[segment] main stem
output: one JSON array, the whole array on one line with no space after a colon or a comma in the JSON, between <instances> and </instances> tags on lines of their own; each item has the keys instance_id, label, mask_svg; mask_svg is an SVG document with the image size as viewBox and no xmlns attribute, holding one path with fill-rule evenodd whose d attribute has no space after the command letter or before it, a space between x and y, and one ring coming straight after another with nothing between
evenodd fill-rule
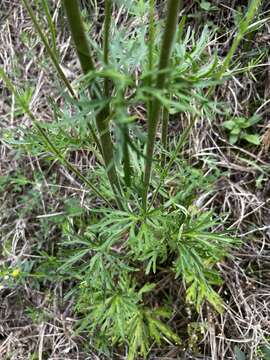
<instances>
[{"instance_id":1,"label":"main stem","mask_svg":"<svg viewBox=\"0 0 270 360\"><path fill-rule=\"evenodd\" d=\"M109 41L110 35L109 37L110 30L111 16L112 8L112 4L111 0L105 0L105 11L104 30L104 37L103 52L103 56L104 64L107 65L109 64ZM105 96L109 97L109 79L106 77L104 80L104 90Z\"/></svg>"},{"instance_id":2,"label":"main stem","mask_svg":"<svg viewBox=\"0 0 270 360\"><path fill-rule=\"evenodd\" d=\"M96 70L93 62L90 50L84 29L79 6L78 0L63 0L64 5L66 12L70 29L80 63L84 74L86 74L90 71ZM113 144L111 138L108 117L109 119L109 106L105 106L96 116L96 121L102 149L102 153L108 176L111 186L115 194L117 202L119 207L122 208L120 197L120 192L121 190L119 181L114 164L113 149ZM110 11L110 6L106 6L106 12ZM109 23L106 24L108 34L109 32ZM95 99L95 93L90 95ZM108 60L108 47L106 52ZM105 88L105 93L109 90ZM108 13L106 17L108 20Z\"/></svg>"},{"instance_id":3,"label":"main stem","mask_svg":"<svg viewBox=\"0 0 270 360\"><path fill-rule=\"evenodd\" d=\"M159 72L156 82L156 89L161 90L164 88L167 76L166 72L164 71L168 66L174 38L176 32L176 28L179 10L181 4L181 0L168 0L168 6L166 23L163 38L160 57L159 66L158 68ZM154 146L158 122L160 114L161 106L160 101L155 98L152 104L148 122L148 136L147 143L146 158L144 180L144 187L143 206L146 211L147 205L147 197L151 174L152 169Z\"/></svg>"},{"instance_id":4,"label":"main stem","mask_svg":"<svg viewBox=\"0 0 270 360\"><path fill-rule=\"evenodd\" d=\"M150 73L148 78L147 81L148 86L150 87L152 86L153 79L152 70L153 72L154 56L155 36L155 22L154 24L155 18L154 20L155 12L155 0L150 0L149 17L149 30L148 51L148 68ZM152 109L152 99L149 99L148 104L148 115L150 118L150 116Z\"/></svg>"}]
</instances>

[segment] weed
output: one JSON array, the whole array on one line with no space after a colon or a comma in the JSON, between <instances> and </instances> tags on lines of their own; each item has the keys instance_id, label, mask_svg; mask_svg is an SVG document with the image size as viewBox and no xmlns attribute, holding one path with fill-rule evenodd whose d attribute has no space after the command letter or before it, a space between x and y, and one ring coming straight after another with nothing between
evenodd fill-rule
<instances>
[{"instance_id":1,"label":"weed","mask_svg":"<svg viewBox=\"0 0 270 360\"><path fill-rule=\"evenodd\" d=\"M146 357L153 342L159 344L164 341L180 343L181 339L172 322L173 313L172 302L167 303L162 295L161 282L168 277L171 284L183 284L186 290L186 302L200 312L206 301L218 312L222 312L224 305L215 288L223 283L217 266L239 242L228 234L215 231L223 221L211 211L197 207L195 200L202 187L208 185L208 179L198 170L190 168L183 159L182 153L193 126L202 115L211 120L216 114L227 115L212 97L215 87L231 74L230 66L238 46L248 29L261 1L252 0L245 16L238 22L238 31L224 60L220 60L215 51L209 53L208 46L214 35L205 26L198 41L189 27L185 28L185 17L177 27L182 1L169 0L165 22L155 23L154 1L139 1L137 7L130 4L130 17L149 12L149 27L143 23L128 37L115 26L114 39L110 39L112 1L106 1L105 7L103 47L94 38L88 39L78 1L63 0L69 27L83 74L76 82L71 83L62 69L56 46L56 30L47 1L41 2L49 31L45 31L28 0L22 0L64 87L65 109L53 102L55 121L48 123L39 120L31 110L32 88L23 92L16 88L4 70L0 68L0 75L15 98L17 108L28 116L35 128L22 145L32 152L50 154L53 160L57 161L90 191L88 212L76 200L68 199L64 205L64 216L54 216L54 220L61 229L61 236L53 255L42 253L33 270L29 261L29 273L42 285L55 279L71 280L74 284L65 297L74 297L78 319L78 331L90 333L93 346L103 351L114 345L127 349L128 360L133 360L139 355ZM96 160L93 168L79 169L73 162L74 151L81 151L84 146ZM242 131L252 125L248 119L244 124L238 119L236 128L224 123L231 133L254 143L253 135ZM187 125L180 136L174 133L172 141L169 137L169 121L182 117ZM161 115L163 113L161 143L156 139ZM206 1L200 3L204 10L213 10ZM136 110L140 107L146 114L143 118ZM13 269L13 278L17 278L20 271ZM143 123L146 117L147 129ZM164 35L159 36L159 28Z\"/></svg>"},{"instance_id":2,"label":"weed","mask_svg":"<svg viewBox=\"0 0 270 360\"><path fill-rule=\"evenodd\" d=\"M229 130L230 134L229 140L231 144L235 144L238 141L242 139L245 140L250 143L255 145L259 145L261 142L260 137L259 135L250 133L249 130L250 128L261 120L260 116L256 115L255 115L248 119L244 117L236 117L230 120L223 122L223 126L228 130Z\"/></svg>"}]
</instances>

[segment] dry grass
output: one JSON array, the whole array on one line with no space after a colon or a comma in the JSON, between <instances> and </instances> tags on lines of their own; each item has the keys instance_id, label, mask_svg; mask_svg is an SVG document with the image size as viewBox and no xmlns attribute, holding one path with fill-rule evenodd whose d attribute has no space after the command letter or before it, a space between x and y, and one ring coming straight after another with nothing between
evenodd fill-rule
<instances>
[{"instance_id":1,"label":"dry grass","mask_svg":"<svg viewBox=\"0 0 270 360\"><path fill-rule=\"evenodd\" d=\"M189 342L194 342L194 347L187 350L171 347L161 350L154 348L150 359L201 359L224 360L235 359L235 345L247 354L246 360L260 359L258 348L270 340L270 251L269 160L269 80L269 65L260 67L253 76L248 74L237 76L220 88L216 96L232 106L236 115L250 115L252 103L258 103L258 96L262 100L257 108L264 120L259 131L264 136L263 147L245 149L230 145L221 126L222 118L211 122L206 119L199 119L191 135L187 155L193 164L203 166L206 173L215 167L223 173L211 194L202 194L198 200L201 207L209 208L226 215L226 220L235 235L243 237L243 244L227 262L218 265L225 281L220 291L226 303L226 309L223 315L217 315L206 306L194 322L197 329L192 332ZM0 288L0 359L21 360L48 359L52 360L99 359L94 352L84 350L85 339L73 333L75 320L71 303L63 301L64 285L60 283L47 289L34 290L26 284L9 288L4 281ZM40 193L43 213L35 212L25 217L19 216L22 206L17 197L23 195L9 190L0 191L0 229L2 254L0 258L0 265L13 269L20 263L36 258L32 251L36 246L33 235L39 225L38 216L48 214L48 203L50 203L50 213L60 212L62 208L45 177L42 158L23 155L18 158L17 153L4 137L7 130L20 135L20 128L31 126L23 114L17 117L15 99L0 85L0 144L0 176L10 176L18 170L30 174L37 171L44 176L40 189L36 184L36 191ZM57 93L53 75L48 66L41 63L46 57L44 48L34 34L31 24L19 0L2 0L0 11L0 63L13 78L16 84L30 84L35 87L31 105L32 111L47 120L51 120L51 110L45 98ZM60 166L56 169L58 178L57 195L83 198L84 194L78 182ZM59 35L57 40L60 49L63 68L69 78L73 79L78 68L70 47L70 37ZM214 12L211 19L221 27L232 22L232 8L237 8L237 1L222 1L218 17ZM257 49L270 38L270 25L266 24L251 44ZM233 34L229 32L218 40L220 51L225 52ZM85 155L74 158L78 166L84 166L94 160ZM31 53L20 37L25 33L30 34ZM60 16L60 1L55 1L55 20ZM193 2L187 1L187 8L191 14L195 10ZM115 15L118 21L129 21L119 13ZM200 349L204 356L196 356L196 347ZM50 231L51 238L56 235L53 227ZM266 1L263 11L270 11ZM262 179L259 187L257 182L260 175ZM176 311L180 310L180 304L176 304Z\"/></svg>"}]
</instances>

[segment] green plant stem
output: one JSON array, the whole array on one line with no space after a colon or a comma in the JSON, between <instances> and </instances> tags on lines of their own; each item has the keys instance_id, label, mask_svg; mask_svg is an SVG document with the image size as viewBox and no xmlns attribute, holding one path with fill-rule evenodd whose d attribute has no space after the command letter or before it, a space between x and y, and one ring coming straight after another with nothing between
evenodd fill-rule
<instances>
[{"instance_id":1,"label":"green plant stem","mask_svg":"<svg viewBox=\"0 0 270 360\"><path fill-rule=\"evenodd\" d=\"M184 144L187 139L190 132L197 119L195 115L194 115L186 129L184 130L179 139L174 151L171 155L169 161L163 169L163 170L160 176L160 180L151 200L151 203L146 211L150 211L157 197L159 191L162 185L163 185L167 175L179 153Z\"/></svg>"},{"instance_id":2,"label":"green plant stem","mask_svg":"<svg viewBox=\"0 0 270 360\"><path fill-rule=\"evenodd\" d=\"M36 30L39 35L52 62L55 67L55 68L58 73L60 78L63 82L68 90L73 99L77 100L77 97L69 81L66 77L59 64L58 60L56 56L56 51L55 49L55 53L51 48L48 41L47 40L45 34L40 25L36 17L28 0L22 0L27 10ZM99 149L101 148L99 141L91 124L89 123L88 122L88 126L93 138ZM50 10L48 9L49 8L45 9L46 15L47 17L51 17L46 13ZM46 0L43 0L43 5L45 6L46 4ZM53 26L52 22L50 27L54 27Z\"/></svg>"},{"instance_id":3,"label":"green plant stem","mask_svg":"<svg viewBox=\"0 0 270 360\"><path fill-rule=\"evenodd\" d=\"M216 76L219 80L223 75L226 70L227 70L232 58L250 23L254 17L256 13L256 11L260 4L262 0L253 0L249 8L245 17L239 27L239 31L235 38L231 47L222 65L222 68ZM180 138L175 150L168 163L166 167L162 161L162 164L164 169L160 177L160 182L153 195L150 206L148 207L148 211L150 210L154 203L157 197L159 191L177 155L184 143L190 131L196 120L196 117L194 116L191 121L188 127L184 131ZM166 123L166 119L164 123L164 113L163 116L162 139L163 148L166 143L165 140L165 135L167 139ZM213 93L215 87L213 87L207 91L207 96Z\"/></svg>"},{"instance_id":4,"label":"green plant stem","mask_svg":"<svg viewBox=\"0 0 270 360\"><path fill-rule=\"evenodd\" d=\"M104 43L103 48L104 64L107 65L109 64L109 38L111 19L112 8L112 4L111 0L105 0L105 11L104 30ZM110 96L109 95L109 79L106 77L104 80L104 92L106 97Z\"/></svg>"},{"instance_id":5,"label":"green plant stem","mask_svg":"<svg viewBox=\"0 0 270 360\"><path fill-rule=\"evenodd\" d=\"M79 60L84 74L86 74L90 71L96 70L93 62L91 54L85 32L83 22L81 17L80 8L78 0L63 0L64 5L71 33Z\"/></svg>"},{"instance_id":6,"label":"green plant stem","mask_svg":"<svg viewBox=\"0 0 270 360\"><path fill-rule=\"evenodd\" d=\"M228 68L234 54L239 44L247 30L250 23L254 17L256 13L256 11L260 4L262 0L253 0L250 5L246 15L242 21L239 26L239 31L235 38L231 47L224 61L220 70L216 76L219 80L223 75ZM196 117L194 116L191 121L188 127L184 131L180 138L175 150L168 163L165 167L160 177L160 181L158 187L157 187L151 200L151 203L147 210L149 211L153 205L157 197L159 191L177 155L184 143L190 131L196 120ZM165 141L165 136L167 137L167 131L165 135L166 124L166 119L164 124L164 119L163 117L162 139L162 143L164 147ZM214 91L215 87L209 89L207 93L208 96ZM181 30L180 34L183 32Z\"/></svg>"},{"instance_id":7,"label":"green plant stem","mask_svg":"<svg viewBox=\"0 0 270 360\"><path fill-rule=\"evenodd\" d=\"M217 75L216 74L217 79L222 79L221 78L226 71L227 71L234 54L245 34L247 30L250 23L256 14L257 9L260 5L262 0L252 0L248 10L245 16L239 25L239 30L233 41L228 53L225 58L222 65L220 70Z\"/></svg>"},{"instance_id":8,"label":"green plant stem","mask_svg":"<svg viewBox=\"0 0 270 360\"><path fill-rule=\"evenodd\" d=\"M46 133L42 127L36 119L34 115L26 104L19 95L8 77L2 68L0 68L0 78L2 78L10 92L14 95L17 101L25 112L29 117L39 133L43 141L47 147L49 151L51 151L57 158L60 161L71 171L77 175L96 195L102 199L111 207L110 203L97 189L83 174L81 174L79 170L70 163L56 147L49 138Z\"/></svg>"},{"instance_id":9,"label":"green plant stem","mask_svg":"<svg viewBox=\"0 0 270 360\"><path fill-rule=\"evenodd\" d=\"M57 55L56 36L56 29L54 25L53 20L50 13L50 9L47 0L41 0L43 8L44 9L47 20L48 26L50 30L52 42L53 51L57 59L58 56Z\"/></svg>"},{"instance_id":10,"label":"green plant stem","mask_svg":"<svg viewBox=\"0 0 270 360\"><path fill-rule=\"evenodd\" d=\"M78 56L84 75L91 71L95 70L95 68L86 36L81 16L79 4L78 0L63 0L72 36ZM111 186L115 194L117 203L120 208L122 208L120 197L121 189L114 163L113 149L113 145L110 133L108 118L109 118L109 106L105 106L96 116L96 121L102 148L102 154ZM92 98L96 96L91 93ZM107 30L109 34L109 28Z\"/></svg>"},{"instance_id":11,"label":"green plant stem","mask_svg":"<svg viewBox=\"0 0 270 360\"><path fill-rule=\"evenodd\" d=\"M43 31L41 28L33 11L28 0L22 0L37 31L53 63L61 79L64 83L72 97L76 97L76 95L73 89L61 68L55 55L49 44Z\"/></svg>"},{"instance_id":12,"label":"green plant stem","mask_svg":"<svg viewBox=\"0 0 270 360\"><path fill-rule=\"evenodd\" d=\"M260 4L262 0L253 0L243 21L240 27L240 31L235 38L231 47L224 61L221 69L217 76L218 80L222 77L224 73L227 69L235 52L249 25L256 13L256 9ZM154 203L157 197L159 191L170 169L180 150L187 138L196 120L195 115L191 120L189 126L185 129L183 133L180 137L177 145L173 154L170 158L169 162L165 167L160 177L160 181L156 189L152 198L150 206L148 207L148 211L150 210ZM213 92L215 87L214 87L207 91L208 96ZM163 128L162 131L162 136L164 140L165 134L165 129L163 134ZM165 142L162 141L163 147ZM163 124L164 128L167 124Z\"/></svg>"},{"instance_id":13,"label":"green plant stem","mask_svg":"<svg viewBox=\"0 0 270 360\"><path fill-rule=\"evenodd\" d=\"M168 7L166 23L161 49L160 59L158 68L159 72L156 82L156 87L159 91L164 88L167 76L167 73L164 71L168 66L174 38L176 32L176 28L179 11L181 3L181 0L168 0ZM153 158L154 146L156 134L157 126L159 118L160 113L161 105L160 101L155 98L153 101L151 112L148 121L148 134L147 143L146 158L144 178L144 184L143 207L146 211L147 203L147 197L151 174Z\"/></svg>"},{"instance_id":14,"label":"green plant stem","mask_svg":"<svg viewBox=\"0 0 270 360\"><path fill-rule=\"evenodd\" d=\"M162 126L162 131L161 140L164 152L161 157L161 163L162 167L164 167L166 163L166 154L168 139L168 129L169 117L169 113L168 109L164 107L163 109Z\"/></svg>"},{"instance_id":15,"label":"green plant stem","mask_svg":"<svg viewBox=\"0 0 270 360\"><path fill-rule=\"evenodd\" d=\"M149 71L151 72L153 69L154 59L154 55L155 35L155 18L154 20L155 12L155 0L150 0L150 4L149 19L149 32L148 51L148 59Z\"/></svg>"},{"instance_id":16,"label":"green plant stem","mask_svg":"<svg viewBox=\"0 0 270 360\"><path fill-rule=\"evenodd\" d=\"M147 83L149 87L151 87L153 82L153 76L152 74L154 62L154 55L155 35L155 25L154 21L155 9L155 0L150 0L149 17L149 30L148 51L148 69L150 73L149 77L147 79ZM148 104L148 115L149 117L152 111L152 99L149 99Z\"/></svg>"}]
</instances>

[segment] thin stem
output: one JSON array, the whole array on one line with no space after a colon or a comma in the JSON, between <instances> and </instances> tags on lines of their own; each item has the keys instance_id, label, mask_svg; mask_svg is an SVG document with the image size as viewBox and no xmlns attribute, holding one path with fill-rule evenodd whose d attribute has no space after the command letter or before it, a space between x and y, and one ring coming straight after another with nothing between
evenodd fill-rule
<instances>
[{"instance_id":1,"label":"thin stem","mask_svg":"<svg viewBox=\"0 0 270 360\"><path fill-rule=\"evenodd\" d=\"M77 97L69 81L66 77L59 64L59 62L56 55L56 50L52 51L52 50L40 25L30 5L28 0L22 0L27 10L36 30L38 33L44 45L46 50L48 53L50 58L58 73L60 78L61 78L73 99L77 101ZM101 147L99 141L91 124L89 123L88 122L88 126L93 137L95 142L100 150ZM43 3L45 7L46 1L47 0L43 0ZM47 8L46 12L49 11ZM48 13L47 18L49 15ZM53 24L50 25L53 26Z\"/></svg>"},{"instance_id":2,"label":"thin stem","mask_svg":"<svg viewBox=\"0 0 270 360\"><path fill-rule=\"evenodd\" d=\"M235 52L246 32L250 23L254 17L256 13L257 9L260 5L261 4L261 0L252 0L248 10L244 18L240 23L239 26L239 30L235 38L234 39L230 49L227 55L224 60L220 70L216 76L219 80L227 70L229 66L233 56Z\"/></svg>"},{"instance_id":3,"label":"thin stem","mask_svg":"<svg viewBox=\"0 0 270 360\"><path fill-rule=\"evenodd\" d=\"M94 140L94 142L95 142L100 153L102 156L102 148L100 142L92 125L91 125L88 121L87 126Z\"/></svg>"},{"instance_id":4,"label":"thin stem","mask_svg":"<svg viewBox=\"0 0 270 360\"><path fill-rule=\"evenodd\" d=\"M29 117L36 128L40 136L47 147L49 151L51 151L57 158L60 161L71 171L77 175L96 195L102 199L111 207L110 203L97 189L83 174L81 174L79 170L70 163L56 147L50 139L29 108L29 106L21 98L8 77L2 68L0 68L0 76L3 80L10 91L15 97L17 101L25 112Z\"/></svg>"},{"instance_id":5,"label":"thin stem","mask_svg":"<svg viewBox=\"0 0 270 360\"><path fill-rule=\"evenodd\" d=\"M154 54L155 34L155 25L154 21L155 9L155 0L150 0L150 2L149 7L150 5L149 14L149 30L148 51L148 69L150 74L148 78L147 79L147 83L149 87L151 87L153 82L153 76L152 74L154 62ZM152 107L153 103L151 97L148 102L148 116L150 119L150 115L152 111Z\"/></svg>"},{"instance_id":6,"label":"thin stem","mask_svg":"<svg viewBox=\"0 0 270 360\"><path fill-rule=\"evenodd\" d=\"M76 95L70 83L61 68L58 62L58 60L50 46L43 31L40 26L36 17L28 0L22 0L25 6L34 25L36 30L38 33L50 57L52 62L56 69L61 79L64 83L72 97L76 98Z\"/></svg>"},{"instance_id":7,"label":"thin stem","mask_svg":"<svg viewBox=\"0 0 270 360\"><path fill-rule=\"evenodd\" d=\"M111 18L112 8L112 4L111 0L105 0L105 12L104 31L104 43L103 48L104 64L107 65L109 64L109 38L110 30ZM110 96L109 95L109 80L107 76L104 80L104 92L106 97Z\"/></svg>"},{"instance_id":8,"label":"thin stem","mask_svg":"<svg viewBox=\"0 0 270 360\"><path fill-rule=\"evenodd\" d=\"M149 74L146 79L146 82L149 87L153 87L153 80L154 60L154 55L155 35L155 0L150 0L149 9L149 29L148 50L148 68ZM148 106L148 120L151 116L151 115L153 104L153 100L150 96L148 102L147 108Z\"/></svg>"},{"instance_id":9,"label":"thin stem","mask_svg":"<svg viewBox=\"0 0 270 360\"><path fill-rule=\"evenodd\" d=\"M254 17L257 9L261 3L261 0L252 0L246 15L242 21L239 26L239 31L235 38L231 47L225 59L219 72L216 76L219 80L223 75L228 68L234 54L242 39L244 35L247 30L250 23ZM180 137L177 145L174 152L170 158L168 164L164 167L160 177L160 181L152 197L151 202L147 210L149 211L153 205L156 199L160 189L163 184L168 173L180 150L187 138L196 120L196 115L191 120L189 125L184 131ZM207 91L206 97L208 96L213 92L215 87L213 87ZM181 36L183 29L182 22L181 20L180 26L181 30L179 28Z\"/></svg>"},{"instance_id":10,"label":"thin stem","mask_svg":"<svg viewBox=\"0 0 270 360\"><path fill-rule=\"evenodd\" d=\"M181 4L181 0L168 0L168 7L166 23L163 38L160 57L159 65L158 69L159 71L156 82L156 89L160 90L164 88L167 76L166 72L161 70L165 70L168 66L174 38L176 32L176 28L179 10ZM153 104L148 123L148 134L146 155L146 159L144 179L144 186L143 207L146 211L147 203L147 197L151 174L153 158L154 146L156 134L157 126L159 118L161 106L161 103L156 98L153 100Z\"/></svg>"},{"instance_id":11,"label":"thin stem","mask_svg":"<svg viewBox=\"0 0 270 360\"><path fill-rule=\"evenodd\" d=\"M148 58L149 70L150 72L153 70L153 66L154 60L153 62L154 54L155 34L155 18L154 20L155 12L155 0L150 0L149 23L149 33L148 52Z\"/></svg>"},{"instance_id":12,"label":"thin stem","mask_svg":"<svg viewBox=\"0 0 270 360\"><path fill-rule=\"evenodd\" d=\"M54 25L53 20L50 13L50 9L47 0L42 0L42 5L45 12L45 13L47 20L48 25L50 30L52 42L52 45L55 56L57 57L57 53L56 38L56 29Z\"/></svg>"},{"instance_id":13,"label":"thin stem","mask_svg":"<svg viewBox=\"0 0 270 360\"><path fill-rule=\"evenodd\" d=\"M168 129L169 117L169 113L168 109L164 107L163 109L162 128L161 143L162 141L163 150L165 151L167 150L168 136ZM164 152L161 157L161 163L162 167L164 167L166 163L166 156L165 152Z\"/></svg>"},{"instance_id":14,"label":"thin stem","mask_svg":"<svg viewBox=\"0 0 270 360\"><path fill-rule=\"evenodd\" d=\"M175 149L173 153L171 154L170 159L166 166L164 167L162 172L160 176L160 181L156 189L152 198L151 203L147 210L149 211L153 205L157 197L159 191L164 182L167 175L170 169L178 155L180 150L184 144L196 120L196 116L194 115L190 122L190 123L186 129L184 130L179 139Z\"/></svg>"},{"instance_id":15,"label":"thin stem","mask_svg":"<svg viewBox=\"0 0 270 360\"><path fill-rule=\"evenodd\" d=\"M84 74L86 74L90 71L95 70L94 62L92 58L82 21L78 0L63 0L71 32L80 63ZM114 164L113 145L110 133L109 123L107 120L109 117L109 106L105 106L96 116L96 121L102 148L102 154L111 186L115 194L116 200L119 206L122 208L121 202L119 194L121 192L121 188ZM91 94L93 98L97 95ZM109 34L109 29L107 29L107 30Z\"/></svg>"}]
</instances>

